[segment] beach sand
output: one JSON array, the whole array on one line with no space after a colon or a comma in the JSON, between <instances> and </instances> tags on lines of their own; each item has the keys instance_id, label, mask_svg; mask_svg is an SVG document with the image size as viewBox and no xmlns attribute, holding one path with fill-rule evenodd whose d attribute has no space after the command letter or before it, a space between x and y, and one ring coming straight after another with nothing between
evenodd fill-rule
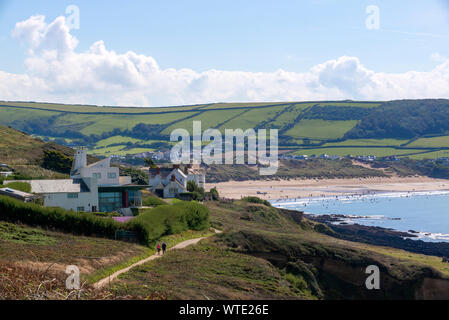
<instances>
[{"instance_id":1,"label":"beach sand","mask_svg":"<svg viewBox=\"0 0 449 320\"><path fill-rule=\"evenodd\" d=\"M310 179L262 181L232 181L220 183L208 183L208 188L217 187L221 197L235 199L239 199L246 196L255 196L268 200L281 199L304 198L319 196L356 195L371 193L390 192L403 192L436 191L449 190L449 180L438 179L434 179L426 177L392 177L388 178L384 177L374 177L376 178L348 179Z\"/></svg>"}]
</instances>

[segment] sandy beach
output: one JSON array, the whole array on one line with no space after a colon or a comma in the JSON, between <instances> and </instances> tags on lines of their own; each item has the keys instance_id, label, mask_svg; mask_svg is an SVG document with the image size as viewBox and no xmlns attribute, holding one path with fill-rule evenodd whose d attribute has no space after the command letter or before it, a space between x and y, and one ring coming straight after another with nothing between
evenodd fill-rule
<instances>
[{"instance_id":1,"label":"sandy beach","mask_svg":"<svg viewBox=\"0 0 449 320\"><path fill-rule=\"evenodd\" d=\"M375 178L351 179L316 179L265 181L232 181L220 183L209 183L208 187L217 187L221 197L236 199L247 196L255 196L269 200L280 199L303 198L322 196L351 195L357 195L370 193L393 192L444 191L449 190L449 180L438 179L434 179L426 177L405 177L407 178L393 177L388 178L382 177Z\"/></svg>"}]
</instances>

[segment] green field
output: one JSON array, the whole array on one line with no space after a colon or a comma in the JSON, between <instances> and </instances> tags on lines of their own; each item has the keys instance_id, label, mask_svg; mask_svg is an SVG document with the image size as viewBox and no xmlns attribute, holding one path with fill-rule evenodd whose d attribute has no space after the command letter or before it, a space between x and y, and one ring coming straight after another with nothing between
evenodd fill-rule
<instances>
[{"instance_id":1,"label":"green field","mask_svg":"<svg viewBox=\"0 0 449 320\"><path fill-rule=\"evenodd\" d=\"M351 129L357 124L357 121L337 121L315 120L302 120L286 133L290 137L297 138L326 139L337 139L343 137L344 134Z\"/></svg>"},{"instance_id":2,"label":"green field","mask_svg":"<svg viewBox=\"0 0 449 320\"><path fill-rule=\"evenodd\" d=\"M441 137L426 138L422 138L414 141L407 145L409 147L425 147L423 148L430 147L445 147L449 148L449 136L439 136Z\"/></svg>"},{"instance_id":3,"label":"green field","mask_svg":"<svg viewBox=\"0 0 449 320\"><path fill-rule=\"evenodd\" d=\"M90 153L103 156L133 154L170 146L170 133L177 128L187 129L191 134L193 121L201 121L203 130L210 128L218 128L223 134L225 129L279 129L279 145L283 148L303 154L370 155L378 156L412 154L413 158L445 156L449 145L449 135L434 137L425 136L406 139L394 137L368 138L349 138L357 126L371 113L381 108L385 104L380 102L339 101L324 101L320 102L300 102L222 103L172 107L135 108L129 107L109 107L17 102L0 102L0 123L31 134L37 137L53 140L67 144L88 146ZM319 147L331 147L322 151ZM423 154L413 155L419 151ZM307 146L307 152L302 150Z\"/></svg>"}]
</instances>

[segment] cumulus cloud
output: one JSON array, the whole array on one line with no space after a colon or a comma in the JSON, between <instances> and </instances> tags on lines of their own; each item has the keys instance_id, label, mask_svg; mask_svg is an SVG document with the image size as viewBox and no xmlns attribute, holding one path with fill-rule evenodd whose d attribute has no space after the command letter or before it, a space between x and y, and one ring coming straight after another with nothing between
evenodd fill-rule
<instances>
[{"instance_id":1,"label":"cumulus cloud","mask_svg":"<svg viewBox=\"0 0 449 320\"><path fill-rule=\"evenodd\" d=\"M38 15L17 23L12 36L28 48L28 55L25 61L26 74L11 74L0 71L0 99L9 100L28 100L107 105L127 105L148 106L189 104L213 102L258 101L329 100L344 99L381 100L411 98L449 98L449 60L438 56L438 66L427 72L410 71L398 74L375 72L364 67L357 57L345 56L314 66L308 71L300 73L281 70L274 72L251 72L212 70L199 72L189 69L161 69L152 57L138 54L132 51L117 53L107 48L103 41L94 42L86 52L76 52L78 40L71 34L64 17L58 17L53 22L47 23L44 16Z\"/></svg>"}]
</instances>

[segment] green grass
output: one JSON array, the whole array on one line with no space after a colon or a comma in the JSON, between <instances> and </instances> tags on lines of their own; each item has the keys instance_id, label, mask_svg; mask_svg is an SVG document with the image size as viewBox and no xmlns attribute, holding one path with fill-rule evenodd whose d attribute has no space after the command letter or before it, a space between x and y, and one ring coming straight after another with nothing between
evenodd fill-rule
<instances>
[{"instance_id":1,"label":"green grass","mask_svg":"<svg viewBox=\"0 0 449 320\"><path fill-rule=\"evenodd\" d=\"M154 150L139 145L127 146L128 143L147 144L154 142L162 142L169 143L169 135L174 129L183 128L191 132L193 121L202 121L202 130L218 127L222 132L226 129L275 128L280 130L280 146L287 146L292 149L303 143L305 138L311 139L312 144L340 139L357 124L356 120L341 121L317 119L305 119L308 110L313 106L330 107L374 108L380 106L382 102L371 102L345 101L335 102L324 101L320 102L310 102L272 103L268 102L258 103L220 103L205 105L151 108L123 108L35 103L6 103L9 107L0 107L0 122L21 129L30 128L30 122L46 122L50 117L58 115L51 124L52 136L46 138L55 139L60 134L70 130L88 136L92 134L99 135L110 132L115 129L122 130L116 135L96 142L91 148L90 153L102 156L135 154ZM338 142L328 142L325 146L386 146L398 146L409 141L392 139L363 139ZM125 130L131 130L139 123L158 125L158 132L151 132L148 141L126 136ZM408 147L415 148L436 148L449 146L449 136L433 138L423 138L411 143ZM354 149L356 155L374 154L379 156L404 154L387 149L374 151L367 148L369 152L359 149ZM29 147L17 147L16 155L27 154ZM68 136L65 141L75 144L87 143ZM429 158L442 153L428 153ZM420 159L422 155L412 155L413 158ZM328 154L342 154L332 150ZM19 106L29 108L20 110ZM40 107L51 111L39 110ZM32 132L41 137L41 133ZM0 162L2 157L0 147ZM8 157L13 153L7 152ZM323 118L327 113L323 112Z\"/></svg>"},{"instance_id":2,"label":"green grass","mask_svg":"<svg viewBox=\"0 0 449 320\"><path fill-rule=\"evenodd\" d=\"M440 150L442 151L437 151L422 153L408 156L409 158L417 160L430 159L434 159L444 157L449 157L449 150Z\"/></svg>"},{"instance_id":3,"label":"green grass","mask_svg":"<svg viewBox=\"0 0 449 320\"><path fill-rule=\"evenodd\" d=\"M0 222L0 240L6 241L19 244L49 245L53 244L57 242L55 238L47 234L41 229L33 228L26 227L5 222Z\"/></svg>"},{"instance_id":4,"label":"green grass","mask_svg":"<svg viewBox=\"0 0 449 320\"><path fill-rule=\"evenodd\" d=\"M144 264L119 277L112 289L113 294L137 296L144 298L157 296L167 299L294 299L341 298L366 299L373 298L372 292L365 290L363 285L366 278L365 269L367 265L375 264L381 267L383 278L383 293L386 298L412 298L416 287L427 273L426 268L431 267L449 276L449 267L440 258L411 253L401 250L341 240L317 232L319 224L304 219L294 223L290 216L276 209L253 203L242 201L220 203L216 202L207 203L212 214L212 224L223 229L224 233L203 241L197 245L167 253L164 257ZM273 216L261 214L267 210L272 210Z\"/></svg>"},{"instance_id":5,"label":"green grass","mask_svg":"<svg viewBox=\"0 0 449 320\"><path fill-rule=\"evenodd\" d=\"M276 114L280 112L285 106L275 107L260 109L251 110L235 118L223 125L219 128L223 133L225 129L240 129L245 130L254 128L261 123L270 119L276 116Z\"/></svg>"},{"instance_id":6,"label":"green grass","mask_svg":"<svg viewBox=\"0 0 449 320\"><path fill-rule=\"evenodd\" d=\"M137 262L157 253L156 247L156 243L152 243L152 247L146 247L141 255L132 257L127 260L115 265L105 268L103 268L92 274L86 279L90 283L94 283L104 278L105 278L119 270L123 269ZM197 231L187 230L178 234L161 237L157 242L166 242L168 249L184 241L197 238L208 237L214 234L214 232L210 230Z\"/></svg>"},{"instance_id":7,"label":"green grass","mask_svg":"<svg viewBox=\"0 0 449 320\"><path fill-rule=\"evenodd\" d=\"M408 145L406 146L411 148L415 147L419 147L428 148L426 147L433 148L444 147L449 148L449 136L442 136L440 137L426 138L422 138L414 141Z\"/></svg>"},{"instance_id":8,"label":"green grass","mask_svg":"<svg viewBox=\"0 0 449 320\"><path fill-rule=\"evenodd\" d=\"M291 129L286 132L286 135L290 136L294 138L305 138L303 137L314 139L336 139L340 138L357 124L357 121L352 120L348 121L338 121L314 120L309 120L303 119Z\"/></svg>"},{"instance_id":9,"label":"green grass","mask_svg":"<svg viewBox=\"0 0 449 320\"><path fill-rule=\"evenodd\" d=\"M304 149L300 149L293 153L299 155L319 155L323 154L344 156L349 155L358 156L356 155L364 156L373 155L377 157L382 157L386 156L410 154L414 153L423 152L423 150L415 149L406 149L382 148L355 148L345 147L343 148L320 148Z\"/></svg>"},{"instance_id":10,"label":"green grass","mask_svg":"<svg viewBox=\"0 0 449 320\"><path fill-rule=\"evenodd\" d=\"M32 192L31 191L31 186L29 183L25 182L11 182L6 184L7 187L12 189L28 193Z\"/></svg>"},{"instance_id":11,"label":"green grass","mask_svg":"<svg viewBox=\"0 0 449 320\"><path fill-rule=\"evenodd\" d=\"M74 264L78 266L82 272L82 276L87 276L97 270L101 270L121 263L130 259L141 256L147 252L148 248L138 245L124 242L105 239L79 236L37 228L0 221L0 261L5 262L10 262L27 266L34 266L45 269L53 265L53 269L64 270L66 266Z\"/></svg>"},{"instance_id":12,"label":"green grass","mask_svg":"<svg viewBox=\"0 0 449 320\"><path fill-rule=\"evenodd\" d=\"M239 110L224 110L222 111L210 111L199 114L195 117L184 120L173 125L169 127L162 132L165 134L170 135L173 130L178 129L186 129L191 135L193 128L193 121L201 121L201 125L203 131L207 129L214 128L223 122L235 116L242 112Z\"/></svg>"},{"instance_id":13,"label":"green grass","mask_svg":"<svg viewBox=\"0 0 449 320\"><path fill-rule=\"evenodd\" d=\"M377 146L399 146L408 142L408 140L386 139L351 139L340 142L328 143L327 143L322 146Z\"/></svg>"}]
</instances>

